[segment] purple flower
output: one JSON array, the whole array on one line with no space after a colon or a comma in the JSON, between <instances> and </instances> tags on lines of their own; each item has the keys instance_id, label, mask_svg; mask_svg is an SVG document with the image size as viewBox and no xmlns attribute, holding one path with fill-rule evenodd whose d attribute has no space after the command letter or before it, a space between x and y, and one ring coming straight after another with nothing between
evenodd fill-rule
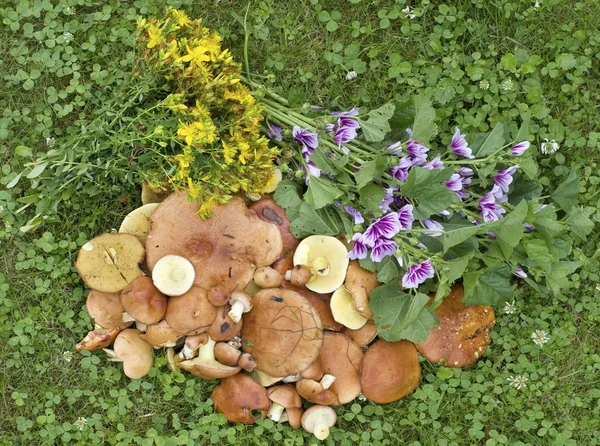
<instances>
[{"instance_id":1,"label":"purple flower","mask_svg":"<svg viewBox=\"0 0 600 446\"><path fill-rule=\"evenodd\" d=\"M381 218L374 220L364 233L363 238L363 243L370 247L373 247L377 239L384 237L390 239L400 231L401 227L398 214L394 212L392 212Z\"/></svg>"},{"instance_id":2,"label":"purple flower","mask_svg":"<svg viewBox=\"0 0 600 446\"><path fill-rule=\"evenodd\" d=\"M307 160L306 162L306 166L308 173L312 176L316 177L320 177L321 171L312 161Z\"/></svg>"},{"instance_id":3,"label":"purple flower","mask_svg":"<svg viewBox=\"0 0 600 446\"><path fill-rule=\"evenodd\" d=\"M533 232L531 231L535 230L535 226L532 225L527 223L524 223L524 228L525 232Z\"/></svg>"},{"instance_id":4,"label":"purple flower","mask_svg":"<svg viewBox=\"0 0 600 446\"><path fill-rule=\"evenodd\" d=\"M530 147L530 143L528 141L524 141L517 144L511 148L512 155L516 156L520 156L521 155Z\"/></svg>"},{"instance_id":5,"label":"purple flower","mask_svg":"<svg viewBox=\"0 0 600 446\"><path fill-rule=\"evenodd\" d=\"M444 227L438 222L430 219L426 219L422 221L422 222L425 227L425 228L434 230L439 231L444 231ZM433 237L437 237L443 235L439 232L423 232L424 235L427 235Z\"/></svg>"},{"instance_id":6,"label":"purple flower","mask_svg":"<svg viewBox=\"0 0 600 446\"><path fill-rule=\"evenodd\" d=\"M389 144L386 148L390 153L391 155L398 156L401 154L402 150L402 142L394 142L396 143Z\"/></svg>"},{"instance_id":7,"label":"purple flower","mask_svg":"<svg viewBox=\"0 0 600 446\"><path fill-rule=\"evenodd\" d=\"M428 278L433 278L435 273L429 258L427 260L419 264L411 265L402 279L402 286L405 288L416 288Z\"/></svg>"},{"instance_id":8,"label":"purple flower","mask_svg":"<svg viewBox=\"0 0 600 446\"><path fill-rule=\"evenodd\" d=\"M444 165L439 155L432 160L425 164L421 166L424 169L429 169L427 170L436 169L444 169Z\"/></svg>"},{"instance_id":9,"label":"purple flower","mask_svg":"<svg viewBox=\"0 0 600 446\"><path fill-rule=\"evenodd\" d=\"M427 153L430 149L424 146L418 142L410 139L407 143L407 152L409 153L413 165L419 165L424 164L427 160Z\"/></svg>"},{"instance_id":10,"label":"purple flower","mask_svg":"<svg viewBox=\"0 0 600 446\"><path fill-rule=\"evenodd\" d=\"M344 205L343 208L346 212L354 218L354 224L361 224L364 222L364 218L362 217L361 213L350 206L348 205Z\"/></svg>"},{"instance_id":11,"label":"purple flower","mask_svg":"<svg viewBox=\"0 0 600 446\"><path fill-rule=\"evenodd\" d=\"M479 208L484 221L495 221L499 220L506 211L503 207L497 204L493 192L489 192L480 199L478 203Z\"/></svg>"},{"instance_id":12,"label":"purple flower","mask_svg":"<svg viewBox=\"0 0 600 446\"><path fill-rule=\"evenodd\" d=\"M325 130L331 132L335 131L336 125L333 123L327 123L325 126Z\"/></svg>"},{"instance_id":13,"label":"purple flower","mask_svg":"<svg viewBox=\"0 0 600 446\"><path fill-rule=\"evenodd\" d=\"M370 256L372 261L376 262L380 262L383 258L387 256L394 255L398 247L396 241L390 240L383 238L381 238L376 241L374 245Z\"/></svg>"},{"instance_id":14,"label":"purple flower","mask_svg":"<svg viewBox=\"0 0 600 446\"><path fill-rule=\"evenodd\" d=\"M348 111L330 112L330 115L333 116L358 116L359 114L359 110L361 110L357 107L355 107Z\"/></svg>"},{"instance_id":15,"label":"purple flower","mask_svg":"<svg viewBox=\"0 0 600 446\"><path fill-rule=\"evenodd\" d=\"M297 142L301 143L309 148L315 150L318 146L318 137L317 133L310 132L308 129L302 129L298 126L294 126L292 134L293 134L293 139Z\"/></svg>"},{"instance_id":16,"label":"purple flower","mask_svg":"<svg viewBox=\"0 0 600 446\"><path fill-rule=\"evenodd\" d=\"M470 168L466 167L461 167L458 173L463 177L470 177L474 175L474 171Z\"/></svg>"},{"instance_id":17,"label":"purple flower","mask_svg":"<svg viewBox=\"0 0 600 446\"><path fill-rule=\"evenodd\" d=\"M455 132L451 141L450 146L457 155L472 159L473 158L472 151L468 146L467 142L465 138L466 135L464 134L461 135L458 127L456 127Z\"/></svg>"},{"instance_id":18,"label":"purple flower","mask_svg":"<svg viewBox=\"0 0 600 446\"><path fill-rule=\"evenodd\" d=\"M352 238L354 242L354 246L348 254L347 257L352 260L359 259L363 259L367 257L368 251L366 246L363 241L363 235L359 233L355 233Z\"/></svg>"},{"instance_id":19,"label":"purple flower","mask_svg":"<svg viewBox=\"0 0 600 446\"><path fill-rule=\"evenodd\" d=\"M448 182L445 183L447 188L455 192L462 190L463 186L462 179L460 175L458 174L452 174Z\"/></svg>"},{"instance_id":20,"label":"purple flower","mask_svg":"<svg viewBox=\"0 0 600 446\"><path fill-rule=\"evenodd\" d=\"M411 229L414 221L413 208L412 204L407 204L397 211L397 213L401 229Z\"/></svg>"},{"instance_id":21,"label":"purple flower","mask_svg":"<svg viewBox=\"0 0 600 446\"><path fill-rule=\"evenodd\" d=\"M514 274L522 278L527 278L528 276L523 270L521 267L519 267L514 270Z\"/></svg>"},{"instance_id":22,"label":"purple flower","mask_svg":"<svg viewBox=\"0 0 600 446\"><path fill-rule=\"evenodd\" d=\"M504 170L499 170L497 175L494 178L494 184L500 188L503 192L507 193L510 185L513 180L512 176L516 171L519 167L518 165L514 165Z\"/></svg>"},{"instance_id":23,"label":"purple flower","mask_svg":"<svg viewBox=\"0 0 600 446\"><path fill-rule=\"evenodd\" d=\"M394 201L395 197L394 196L394 191L398 189L396 188L386 188L384 192L384 198L378 207L384 212L389 212L390 210L390 206Z\"/></svg>"},{"instance_id":24,"label":"purple flower","mask_svg":"<svg viewBox=\"0 0 600 446\"><path fill-rule=\"evenodd\" d=\"M282 131L283 133L283 131L281 127L275 124L274 124L269 123L267 127L266 133L269 138L274 140L277 141L282 141L283 137Z\"/></svg>"},{"instance_id":25,"label":"purple flower","mask_svg":"<svg viewBox=\"0 0 600 446\"><path fill-rule=\"evenodd\" d=\"M350 118L348 117L340 117L338 120L338 127L347 127L351 128L356 129L360 128L360 125L358 121Z\"/></svg>"},{"instance_id":26,"label":"purple flower","mask_svg":"<svg viewBox=\"0 0 600 446\"><path fill-rule=\"evenodd\" d=\"M357 133L355 128L347 127L339 127L335 132L333 139L335 143L339 146L343 144L351 141L357 137Z\"/></svg>"},{"instance_id":27,"label":"purple flower","mask_svg":"<svg viewBox=\"0 0 600 446\"><path fill-rule=\"evenodd\" d=\"M440 212L439 211L438 215L446 217L450 216L451 214L448 210L444 210Z\"/></svg>"},{"instance_id":28,"label":"purple flower","mask_svg":"<svg viewBox=\"0 0 600 446\"><path fill-rule=\"evenodd\" d=\"M409 157L404 157L400 159L398 166L392 166L389 170L390 175L394 178L402 182L406 182L408 177L409 171L413 164Z\"/></svg>"}]
</instances>

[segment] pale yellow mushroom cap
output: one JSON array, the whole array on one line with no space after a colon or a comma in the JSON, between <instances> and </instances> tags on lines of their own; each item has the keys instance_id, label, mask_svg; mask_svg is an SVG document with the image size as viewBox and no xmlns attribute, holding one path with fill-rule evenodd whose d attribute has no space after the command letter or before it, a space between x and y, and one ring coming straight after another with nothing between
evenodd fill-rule
<instances>
[{"instance_id":1,"label":"pale yellow mushroom cap","mask_svg":"<svg viewBox=\"0 0 600 446\"><path fill-rule=\"evenodd\" d=\"M344 282L349 261L347 257L348 253L347 249L341 241L334 237L328 236L315 235L308 237L301 241L295 252L293 260L294 265L306 265L314 273L312 279L306 285L307 288L315 292L324 294L332 292L341 286Z\"/></svg>"}]
</instances>

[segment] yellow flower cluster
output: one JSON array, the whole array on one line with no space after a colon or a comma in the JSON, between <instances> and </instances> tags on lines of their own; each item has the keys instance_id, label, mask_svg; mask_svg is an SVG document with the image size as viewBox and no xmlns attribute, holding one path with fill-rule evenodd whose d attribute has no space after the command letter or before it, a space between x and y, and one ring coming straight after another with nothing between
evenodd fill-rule
<instances>
[{"instance_id":1,"label":"yellow flower cluster","mask_svg":"<svg viewBox=\"0 0 600 446\"><path fill-rule=\"evenodd\" d=\"M201 201L200 215L207 218L216 205L227 201L235 192L244 192L255 195L262 193L273 180L277 149L270 147L266 138L261 135L262 109L246 86L240 82L240 65L234 61L228 49L222 49L220 34L203 26L200 19L192 20L184 12L168 7L163 18L152 20L140 19L137 23L139 48L141 52L139 73L164 80L167 87L161 103L175 122L174 126L164 125L163 138L171 137L165 151L174 167L164 180L173 188L186 188L190 199ZM156 177L152 182L156 184L162 180ZM173 129L172 134L166 135L169 128Z\"/></svg>"}]
</instances>

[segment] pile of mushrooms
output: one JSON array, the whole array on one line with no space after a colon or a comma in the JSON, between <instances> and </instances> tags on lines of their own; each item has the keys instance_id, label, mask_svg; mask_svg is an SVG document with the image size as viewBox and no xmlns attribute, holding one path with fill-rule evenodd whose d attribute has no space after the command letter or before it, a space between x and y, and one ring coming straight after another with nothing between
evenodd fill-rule
<instances>
[{"instance_id":1,"label":"pile of mushrooms","mask_svg":"<svg viewBox=\"0 0 600 446\"><path fill-rule=\"evenodd\" d=\"M336 421L335 407L348 403L361 395L379 404L395 402L417 388L421 374L418 352L429 361L453 367L467 367L484 354L495 319L492 307L464 305L462 285L454 285L452 292L435 311L441 321L425 342L415 345L408 341L390 342L377 338L377 332L368 303L370 292L379 285L375 274L360 267L357 261L348 261L347 245L335 237L316 235L300 240L293 238L285 211L268 196L249 205L239 196L215 209L213 216L205 221L198 216L199 204L188 201L186 194L174 192L166 197L150 193L146 187L142 195L143 206L128 214L118 232L101 234L83 245L75 262L78 273L91 290L85 304L95 328L76 346L76 350L104 350L112 361L122 362L125 375L133 379L144 377L153 366L155 351L164 347L168 364L173 372L185 371L204 379L222 379L211 395L217 410L234 422L253 423L260 417L268 417L279 423L287 422L294 428L302 427L323 441Z\"/></svg>"}]
</instances>

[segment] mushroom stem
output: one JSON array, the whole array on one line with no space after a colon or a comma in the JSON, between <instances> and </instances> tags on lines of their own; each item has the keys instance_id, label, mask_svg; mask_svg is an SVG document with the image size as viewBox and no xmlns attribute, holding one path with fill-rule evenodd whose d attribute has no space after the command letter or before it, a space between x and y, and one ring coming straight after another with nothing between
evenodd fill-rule
<instances>
[{"instance_id":1,"label":"mushroom stem","mask_svg":"<svg viewBox=\"0 0 600 446\"><path fill-rule=\"evenodd\" d=\"M278 421L278 423L282 423L290 421L289 420L289 418L287 410L283 412L283 413L280 417Z\"/></svg>"},{"instance_id":2,"label":"mushroom stem","mask_svg":"<svg viewBox=\"0 0 600 446\"><path fill-rule=\"evenodd\" d=\"M125 312L123 312L122 315L122 322L131 322L135 321L135 317L134 319L129 313Z\"/></svg>"},{"instance_id":3,"label":"mushroom stem","mask_svg":"<svg viewBox=\"0 0 600 446\"><path fill-rule=\"evenodd\" d=\"M284 277L286 281L290 281L292 276L292 270L287 270L284 276Z\"/></svg>"},{"instance_id":4,"label":"mushroom stem","mask_svg":"<svg viewBox=\"0 0 600 446\"><path fill-rule=\"evenodd\" d=\"M183 348L179 353L179 357L183 359L191 359L194 357L197 350L195 350L191 348L186 345L185 344Z\"/></svg>"},{"instance_id":5,"label":"mushroom stem","mask_svg":"<svg viewBox=\"0 0 600 446\"><path fill-rule=\"evenodd\" d=\"M138 321L135 322L136 327L140 332L145 333L147 330L147 324L144 324Z\"/></svg>"},{"instance_id":6,"label":"mushroom stem","mask_svg":"<svg viewBox=\"0 0 600 446\"><path fill-rule=\"evenodd\" d=\"M328 374L324 374L321 380L320 379L320 384L322 385L324 389L327 389L335 382L336 378L335 376Z\"/></svg>"},{"instance_id":7,"label":"mushroom stem","mask_svg":"<svg viewBox=\"0 0 600 446\"><path fill-rule=\"evenodd\" d=\"M285 377L282 381L282 382L287 383L291 383L299 381L301 378L302 380L302 375L300 374L296 374L298 375L292 375Z\"/></svg>"},{"instance_id":8,"label":"mushroom stem","mask_svg":"<svg viewBox=\"0 0 600 446\"><path fill-rule=\"evenodd\" d=\"M269 411L267 415L267 417L271 419L275 422L279 422L283 413L285 409L285 407L277 403L273 402Z\"/></svg>"},{"instance_id":9,"label":"mushroom stem","mask_svg":"<svg viewBox=\"0 0 600 446\"><path fill-rule=\"evenodd\" d=\"M329 434L329 427L326 423L325 419L324 418L320 418L315 421L314 433L315 437L319 439L319 440L323 440L327 438Z\"/></svg>"},{"instance_id":10,"label":"mushroom stem","mask_svg":"<svg viewBox=\"0 0 600 446\"><path fill-rule=\"evenodd\" d=\"M214 349L217 342L209 338L208 343L200 345L198 352L198 356L201 360L210 361L215 361Z\"/></svg>"},{"instance_id":11,"label":"mushroom stem","mask_svg":"<svg viewBox=\"0 0 600 446\"><path fill-rule=\"evenodd\" d=\"M117 362L123 362L123 360L118 357L116 353L113 349L109 349L105 348L103 349L108 356L110 361Z\"/></svg>"},{"instance_id":12,"label":"mushroom stem","mask_svg":"<svg viewBox=\"0 0 600 446\"><path fill-rule=\"evenodd\" d=\"M241 319L241 317L243 313L244 308L244 304L239 301L237 301L233 303L233 304L230 311L229 311L228 315L232 320L234 323L238 323Z\"/></svg>"}]
</instances>

